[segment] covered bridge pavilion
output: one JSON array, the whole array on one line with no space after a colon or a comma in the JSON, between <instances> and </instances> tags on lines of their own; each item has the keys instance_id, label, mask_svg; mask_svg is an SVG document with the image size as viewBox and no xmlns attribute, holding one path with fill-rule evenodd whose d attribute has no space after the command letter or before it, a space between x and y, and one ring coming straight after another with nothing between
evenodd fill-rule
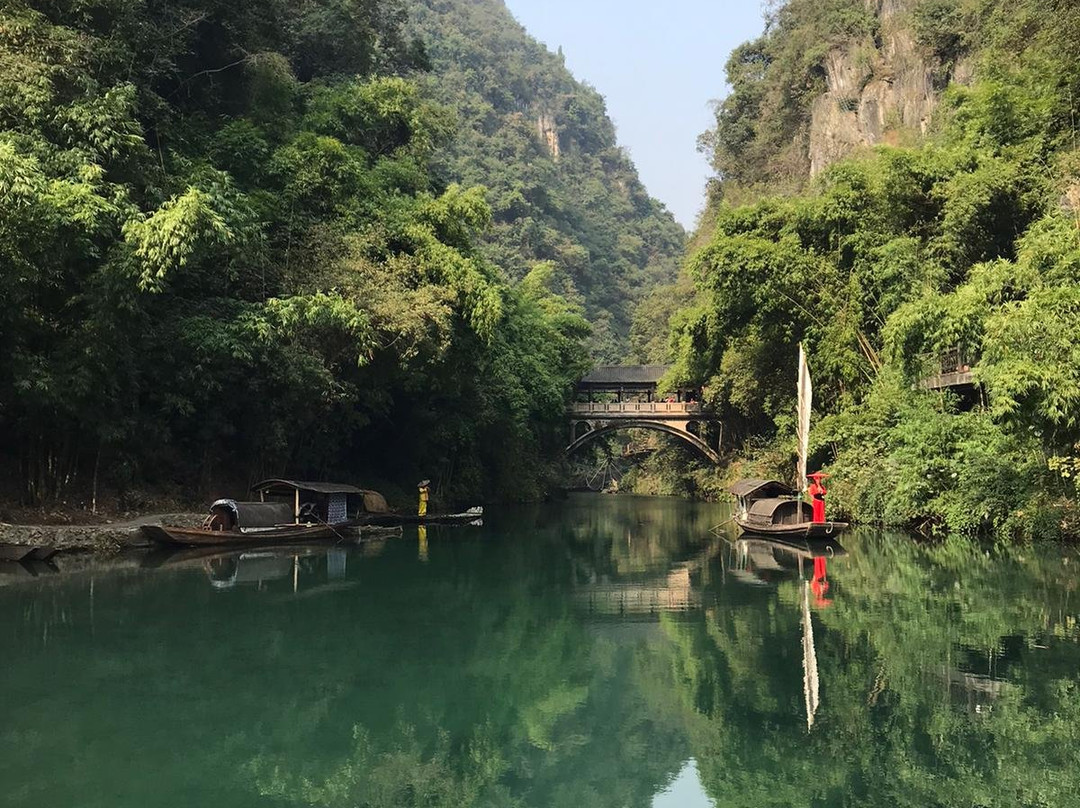
<instances>
[{"instance_id":1,"label":"covered bridge pavilion","mask_svg":"<svg viewBox=\"0 0 1080 808\"><path fill-rule=\"evenodd\" d=\"M570 442L565 452L571 453L600 435L622 429L646 429L670 434L690 444L714 463L720 463L719 454L705 441L703 423L715 420L699 404L700 390L686 386L676 389L662 400L658 400L659 383L670 367L662 365L639 365L635 366L599 366L580 381L576 388L576 400L569 405Z\"/></svg>"}]
</instances>

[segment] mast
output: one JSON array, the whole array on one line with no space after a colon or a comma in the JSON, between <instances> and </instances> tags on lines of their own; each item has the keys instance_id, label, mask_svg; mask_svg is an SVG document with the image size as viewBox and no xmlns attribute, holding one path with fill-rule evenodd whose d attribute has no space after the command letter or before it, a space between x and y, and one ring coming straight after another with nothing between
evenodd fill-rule
<instances>
[{"instance_id":1,"label":"mast","mask_svg":"<svg viewBox=\"0 0 1080 808\"><path fill-rule=\"evenodd\" d=\"M811 404L812 398L812 387L806 355L801 342L799 347L797 428L798 450L797 487L804 492L807 488L807 461L809 442Z\"/></svg>"}]
</instances>

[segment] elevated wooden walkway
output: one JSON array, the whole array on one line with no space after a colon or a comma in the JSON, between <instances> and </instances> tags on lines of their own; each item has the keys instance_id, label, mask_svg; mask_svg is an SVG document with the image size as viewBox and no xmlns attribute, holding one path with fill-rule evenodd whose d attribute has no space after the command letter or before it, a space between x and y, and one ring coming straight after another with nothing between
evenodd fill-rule
<instances>
[{"instance_id":1,"label":"elevated wooden walkway","mask_svg":"<svg viewBox=\"0 0 1080 808\"><path fill-rule=\"evenodd\" d=\"M932 366L932 372L919 381L919 386L925 389L936 390L975 386L975 380L972 368L973 364L959 347L946 352L936 361L926 357L927 364Z\"/></svg>"}]
</instances>

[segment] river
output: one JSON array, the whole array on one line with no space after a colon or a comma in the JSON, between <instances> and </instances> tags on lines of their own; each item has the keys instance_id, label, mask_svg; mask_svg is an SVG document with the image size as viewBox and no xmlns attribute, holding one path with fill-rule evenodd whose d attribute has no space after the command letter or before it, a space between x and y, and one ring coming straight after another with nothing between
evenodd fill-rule
<instances>
[{"instance_id":1,"label":"river","mask_svg":"<svg viewBox=\"0 0 1080 808\"><path fill-rule=\"evenodd\" d=\"M726 506L634 497L575 496L554 505L490 510L483 528L430 529L344 551L190 559L158 555L61 575L0 572L0 692L0 805L135 808L175 806L681 806L1068 806L1080 796L1080 558L1074 550L1050 546L993 552L956 540L928 547L899 534L860 529L842 537L844 549L815 563L768 546L731 542Z\"/></svg>"}]
</instances>

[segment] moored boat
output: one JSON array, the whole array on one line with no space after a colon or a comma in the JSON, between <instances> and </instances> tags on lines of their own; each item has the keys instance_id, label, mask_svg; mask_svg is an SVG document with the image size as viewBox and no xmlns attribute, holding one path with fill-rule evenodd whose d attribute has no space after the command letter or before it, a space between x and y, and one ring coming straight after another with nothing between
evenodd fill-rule
<instances>
[{"instance_id":1,"label":"moored boat","mask_svg":"<svg viewBox=\"0 0 1080 808\"><path fill-rule=\"evenodd\" d=\"M422 516L415 514L386 513L365 515L357 519L356 524L361 525L385 525L389 526L407 524L455 524L478 525L482 524L483 514L483 508L478 506L463 512L442 514L436 513L428 513Z\"/></svg>"},{"instance_id":2,"label":"moored boat","mask_svg":"<svg viewBox=\"0 0 1080 808\"><path fill-rule=\"evenodd\" d=\"M32 557L36 549L34 546L9 544L0 544L0 561L7 561L18 562Z\"/></svg>"},{"instance_id":3,"label":"moored boat","mask_svg":"<svg viewBox=\"0 0 1080 808\"><path fill-rule=\"evenodd\" d=\"M143 525L144 534L156 542L175 545L208 547L295 544L328 540L355 540L358 529L376 526L399 526L405 524L473 524L482 521L483 508L474 508L462 513L415 515L392 513L384 498L376 492L345 484L273 479L258 483L251 489L261 497L259 502L244 502L231 499L221 499L214 502L204 523L197 527L158 525Z\"/></svg>"},{"instance_id":4,"label":"moored boat","mask_svg":"<svg viewBox=\"0 0 1080 808\"><path fill-rule=\"evenodd\" d=\"M209 514L201 527L145 525L142 530L148 537L158 542L191 546L211 546L295 543L348 538L357 519L366 512L366 503L374 493L346 484L306 482L274 479L255 484L252 490L260 495L259 502L243 502L231 499L219 499L211 505Z\"/></svg>"},{"instance_id":5,"label":"moored boat","mask_svg":"<svg viewBox=\"0 0 1080 808\"><path fill-rule=\"evenodd\" d=\"M818 540L834 537L848 527L848 523L827 521L815 522L812 505L801 498L796 490L781 482L773 480L750 479L737 482L728 489L736 498L735 522L746 533L789 539Z\"/></svg>"},{"instance_id":6,"label":"moored boat","mask_svg":"<svg viewBox=\"0 0 1080 808\"><path fill-rule=\"evenodd\" d=\"M848 523L829 521L825 518L825 489L821 481L828 476L820 472L808 475L807 468L812 392L811 380L805 350L799 345L797 429L798 446L797 489L776 480L749 479L738 482L728 489L736 498L736 512L733 518L737 525L746 533L791 539L822 539L835 536L848 527ZM807 485L808 478L813 480L813 485Z\"/></svg>"},{"instance_id":7,"label":"moored boat","mask_svg":"<svg viewBox=\"0 0 1080 808\"><path fill-rule=\"evenodd\" d=\"M299 522L293 521L292 511L286 503L239 502L232 500L218 500L211 507L209 516L200 527L183 527L160 525L144 525L142 529L149 538L162 543L193 546L251 545L307 542L338 538L349 528L345 525L332 525L313 521Z\"/></svg>"},{"instance_id":8,"label":"moored boat","mask_svg":"<svg viewBox=\"0 0 1080 808\"><path fill-rule=\"evenodd\" d=\"M189 546L203 546L214 547L237 544L263 544L296 542L300 543L330 539L340 536L340 531L324 525L299 525L283 526L256 534L239 530L209 530L205 527L189 528L170 526L147 525L142 528L147 537L157 542Z\"/></svg>"}]
</instances>

